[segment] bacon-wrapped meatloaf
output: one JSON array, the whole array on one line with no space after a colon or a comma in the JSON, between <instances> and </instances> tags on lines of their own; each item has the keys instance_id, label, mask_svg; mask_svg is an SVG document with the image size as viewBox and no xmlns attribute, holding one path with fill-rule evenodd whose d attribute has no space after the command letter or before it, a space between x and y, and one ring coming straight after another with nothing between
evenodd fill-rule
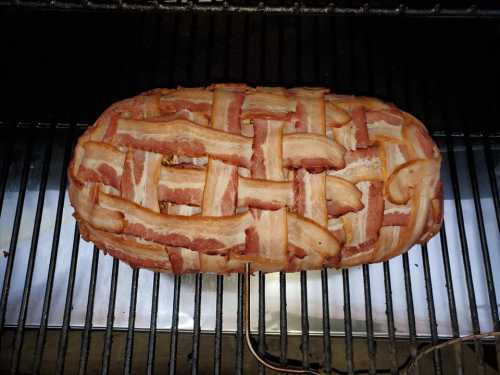
<instances>
[{"instance_id":1,"label":"bacon-wrapped meatloaf","mask_svg":"<svg viewBox=\"0 0 500 375\"><path fill-rule=\"evenodd\" d=\"M424 126L415 118L391 105L372 98L334 95L322 88L253 88L237 84L219 84L204 88L157 89L114 104L79 138L69 169L69 193L82 236L103 250L133 266L177 273L198 272L226 273L242 271L245 263L250 262L253 269L267 272L318 269L324 267L345 267L385 260L400 254L416 243L425 242L439 230L443 214L440 174L440 153Z\"/></svg>"}]
</instances>

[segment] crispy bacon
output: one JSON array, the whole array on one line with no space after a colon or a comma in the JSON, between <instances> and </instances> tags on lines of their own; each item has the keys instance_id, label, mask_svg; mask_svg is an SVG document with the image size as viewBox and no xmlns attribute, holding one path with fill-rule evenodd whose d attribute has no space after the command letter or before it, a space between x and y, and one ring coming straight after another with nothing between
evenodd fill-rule
<instances>
[{"instance_id":1,"label":"crispy bacon","mask_svg":"<svg viewBox=\"0 0 500 375\"><path fill-rule=\"evenodd\" d=\"M138 150L129 150L126 157L121 184L121 197L127 200L159 213L158 192L158 182L159 184L162 155Z\"/></svg>"},{"instance_id":2,"label":"crispy bacon","mask_svg":"<svg viewBox=\"0 0 500 375\"><path fill-rule=\"evenodd\" d=\"M366 149L362 149L354 151L348 151L345 155L345 159L346 167L337 171L329 171L328 174L333 176L342 178L353 183L356 183L360 181L371 180L382 180L383 178L380 156L380 151L378 146L373 146Z\"/></svg>"}]
</instances>

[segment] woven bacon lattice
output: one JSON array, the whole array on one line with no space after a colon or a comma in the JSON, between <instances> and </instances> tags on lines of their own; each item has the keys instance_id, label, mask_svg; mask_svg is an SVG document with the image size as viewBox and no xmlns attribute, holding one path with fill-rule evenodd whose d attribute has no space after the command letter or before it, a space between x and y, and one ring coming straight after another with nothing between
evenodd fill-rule
<instances>
[{"instance_id":1,"label":"woven bacon lattice","mask_svg":"<svg viewBox=\"0 0 500 375\"><path fill-rule=\"evenodd\" d=\"M69 194L83 237L109 253L134 266L181 273L197 271L223 273L241 271L245 262L251 262L253 269L267 272L342 267L385 260L401 253L414 244L426 241L439 230L442 219L442 189L439 176L441 159L439 151L424 127L417 119L393 106L371 98L333 95L323 88L252 88L242 85L214 85L208 88L157 89L112 105L79 139L69 169Z\"/></svg>"}]
</instances>

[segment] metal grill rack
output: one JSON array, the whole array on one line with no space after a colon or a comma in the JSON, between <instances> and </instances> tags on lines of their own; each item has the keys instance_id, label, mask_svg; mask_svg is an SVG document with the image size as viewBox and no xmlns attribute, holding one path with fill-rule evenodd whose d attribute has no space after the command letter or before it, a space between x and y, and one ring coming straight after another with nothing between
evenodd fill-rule
<instances>
[{"instance_id":1,"label":"metal grill rack","mask_svg":"<svg viewBox=\"0 0 500 375\"><path fill-rule=\"evenodd\" d=\"M0 372L69 373L238 373L267 372L250 358L243 341L243 280L242 276L160 275L144 270L133 270L80 240L66 194L66 168L75 139L106 104L154 86L199 85L221 80L244 81L254 84L325 84L340 92L351 92L386 97L418 116L429 126L443 154L443 177L445 185L445 224L440 234L426 246L413 248L409 253L385 263L339 271L303 272L299 274L258 275L252 279L252 328L258 349L279 364L295 357L293 364L313 368L320 366L332 373L395 373L423 344L499 328L497 295L500 278L494 271L500 261L500 215L499 192L500 138L495 100L498 96L499 28L488 20L405 20L399 19L311 17L263 17L259 15L200 14L130 15L55 13L10 10L0 15L0 28L14 32L0 40L2 49L12 53L0 75L4 79L0 131L0 249L4 251L0 266L3 282L0 303ZM420 373L496 373L500 357L499 342L483 340L434 353L419 365ZM106 33L111 22L116 28Z\"/></svg>"},{"instance_id":2,"label":"metal grill rack","mask_svg":"<svg viewBox=\"0 0 500 375\"><path fill-rule=\"evenodd\" d=\"M309 0L298 1L282 0L275 1L271 0L263 1L241 0L116 0L82 0L78 1L66 0L0 0L0 5L7 6L68 10L149 11L180 12L212 12L299 15L363 15L429 17L500 17L500 6L494 1L454 2L444 3L434 1L408 1L403 3L395 1L342 1L336 2L320 0Z\"/></svg>"}]
</instances>

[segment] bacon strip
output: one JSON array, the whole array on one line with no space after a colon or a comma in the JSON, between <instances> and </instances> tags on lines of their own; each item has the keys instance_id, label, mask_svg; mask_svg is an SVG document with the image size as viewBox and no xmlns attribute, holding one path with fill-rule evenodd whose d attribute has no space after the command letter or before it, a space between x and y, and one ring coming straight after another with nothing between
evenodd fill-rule
<instances>
[{"instance_id":1,"label":"bacon strip","mask_svg":"<svg viewBox=\"0 0 500 375\"><path fill-rule=\"evenodd\" d=\"M334 235L338 242L341 244L345 243L345 233L343 227L343 223L341 218L332 218L328 220L328 225L327 227L329 231L330 232Z\"/></svg>"},{"instance_id":2,"label":"bacon strip","mask_svg":"<svg viewBox=\"0 0 500 375\"><path fill-rule=\"evenodd\" d=\"M443 219L443 213L444 215L443 206L443 185L441 181L438 181L435 186L435 190L431 200L431 203L425 230L421 237L418 240L419 243L424 243L434 236L440 229Z\"/></svg>"},{"instance_id":3,"label":"bacon strip","mask_svg":"<svg viewBox=\"0 0 500 375\"><path fill-rule=\"evenodd\" d=\"M313 174L301 167L294 175L294 188L296 207L296 211L299 216L312 220L320 226L326 228L328 218L326 200L326 173L324 172ZM296 116L298 121L296 125L297 130L320 135L325 137L325 107L323 98L324 92L319 92L313 97L304 97L299 93L297 100L297 105ZM317 269L327 265L331 260L325 260L325 256L317 251L312 251L310 247L305 248L289 239L289 250L294 256L291 261L290 268L301 269ZM335 259L330 262L337 262ZM300 250L298 254L296 250Z\"/></svg>"},{"instance_id":4,"label":"bacon strip","mask_svg":"<svg viewBox=\"0 0 500 375\"><path fill-rule=\"evenodd\" d=\"M186 110L194 112L202 112L210 115L211 110L213 93L210 91L203 88L183 88L161 95L159 104L161 111L165 113L174 113L182 110Z\"/></svg>"},{"instance_id":5,"label":"bacon strip","mask_svg":"<svg viewBox=\"0 0 500 375\"><path fill-rule=\"evenodd\" d=\"M347 112L333 103L331 102L326 102L325 107L325 114L326 126L331 127L337 127L347 123L352 119Z\"/></svg>"},{"instance_id":6,"label":"bacon strip","mask_svg":"<svg viewBox=\"0 0 500 375\"><path fill-rule=\"evenodd\" d=\"M356 183L360 181L371 180L382 180L383 178L379 149L376 145L369 148L353 151L348 151L345 155L345 159L346 167L337 171L329 171L328 174L333 176L342 178L353 183Z\"/></svg>"},{"instance_id":7,"label":"bacon strip","mask_svg":"<svg viewBox=\"0 0 500 375\"><path fill-rule=\"evenodd\" d=\"M361 252L373 250L375 242L378 237L378 233L382 225L383 217L383 184L378 181L364 181L355 185L362 193L362 202L365 208L355 213L349 213L343 216L342 219L346 236L346 242L342 252L342 257L348 257Z\"/></svg>"},{"instance_id":8,"label":"bacon strip","mask_svg":"<svg viewBox=\"0 0 500 375\"><path fill-rule=\"evenodd\" d=\"M158 199L161 201L166 201L178 204L201 206L206 175L205 170L167 167L162 167L158 187Z\"/></svg>"},{"instance_id":9,"label":"bacon strip","mask_svg":"<svg viewBox=\"0 0 500 375\"><path fill-rule=\"evenodd\" d=\"M187 120L201 126L209 126L209 120L205 114L201 112L194 112L184 109L177 112L150 118L148 118L149 121L158 122L170 122L178 119L182 119Z\"/></svg>"},{"instance_id":10,"label":"bacon strip","mask_svg":"<svg viewBox=\"0 0 500 375\"><path fill-rule=\"evenodd\" d=\"M253 119L258 118L262 119L285 120L290 118L290 112L294 111L295 106L294 102L284 95L267 92L257 92L246 94L242 108L242 119L251 118Z\"/></svg>"},{"instance_id":11,"label":"bacon strip","mask_svg":"<svg viewBox=\"0 0 500 375\"><path fill-rule=\"evenodd\" d=\"M128 150L125 162L121 186L121 196L122 198L159 213L158 192L158 185L160 177L160 172L162 155L138 150Z\"/></svg>"},{"instance_id":12,"label":"bacon strip","mask_svg":"<svg viewBox=\"0 0 500 375\"><path fill-rule=\"evenodd\" d=\"M367 125L369 138L370 142L392 140L401 141L403 138L402 130L404 121L402 116L397 112L393 110L386 110L382 111L370 111L366 112Z\"/></svg>"},{"instance_id":13,"label":"bacon strip","mask_svg":"<svg viewBox=\"0 0 500 375\"><path fill-rule=\"evenodd\" d=\"M387 181L386 188L388 199L395 204L406 204L411 197L417 185L420 185L425 180L439 175L439 162L431 159L422 159L408 162L398 167L388 179Z\"/></svg>"},{"instance_id":14,"label":"bacon strip","mask_svg":"<svg viewBox=\"0 0 500 375\"><path fill-rule=\"evenodd\" d=\"M206 176L206 171L202 169L197 169L166 167L162 167L158 189L158 200L180 204L184 204L196 206L201 206ZM255 208L274 210L286 206L291 208L295 207L293 183L289 181L275 181L247 178L239 176L238 182L237 207L249 206ZM350 211L356 211L362 208L361 193L352 183L334 176L326 176L326 196L329 216L337 216Z\"/></svg>"},{"instance_id":15,"label":"bacon strip","mask_svg":"<svg viewBox=\"0 0 500 375\"><path fill-rule=\"evenodd\" d=\"M384 199L384 213L382 226L407 226L410 220L411 208L409 205L397 205L392 203L388 200Z\"/></svg>"},{"instance_id":16,"label":"bacon strip","mask_svg":"<svg viewBox=\"0 0 500 375\"><path fill-rule=\"evenodd\" d=\"M161 122L139 121L119 119L116 132L113 141L122 145L165 154L176 154L194 157L209 156L236 165L249 167L251 154L251 140L245 137L210 128L201 127L184 120L177 120L165 123Z\"/></svg>"},{"instance_id":17,"label":"bacon strip","mask_svg":"<svg viewBox=\"0 0 500 375\"><path fill-rule=\"evenodd\" d=\"M344 167L344 157L345 149L339 144L325 136L313 134L296 133L298 134L288 134L283 137L283 162L285 167L290 168L298 168L302 167L310 171L317 172L331 168L339 169Z\"/></svg>"},{"instance_id":18,"label":"bacon strip","mask_svg":"<svg viewBox=\"0 0 500 375\"><path fill-rule=\"evenodd\" d=\"M207 170L205 188L203 193L202 216L229 216L235 213L238 184L238 167L224 163L215 159L209 158ZM243 91L246 87L243 85L216 85L214 93L214 103L212 109L212 119L211 124L214 129L221 130L225 132L239 135L241 133L240 120L240 110L244 97ZM201 271L206 272L211 272L216 271L221 274L226 271L227 256L200 254L200 263Z\"/></svg>"},{"instance_id":19,"label":"bacon strip","mask_svg":"<svg viewBox=\"0 0 500 375\"><path fill-rule=\"evenodd\" d=\"M99 182L112 186L117 189L120 189L121 180L125 155L115 147L106 143L89 141L83 144L84 153L78 168L77 179L84 181Z\"/></svg>"},{"instance_id":20,"label":"bacon strip","mask_svg":"<svg viewBox=\"0 0 500 375\"><path fill-rule=\"evenodd\" d=\"M285 206L292 207L294 206L294 201L293 186L292 182L284 181L280 182L245 178L240 176L238 184L238 207L246 206L268 210L276 210Z\"/></svg>"},{"instance_id":21,"label":"bacon strip","mask_svg":"<svg viewBox=\"0 0 500 375\"><path fill-rule=\"evenodd\" d=\"M345 214L349 212L355 212L360 210L363 208L363 204L361 200L362 194L356 187L355 185L341 178L332 176L326 176L326 193L328 216L331 217L337 217Z\"/></svg>"},{"instance_id":22,"label":"bacon strip","mask_svg":"<svg viewBox=\"0 0 500 375\"><path fill-rule=\"evenodd\" d=\"M325 103L321 93L317 93L313 96L306 94L302 90L297 92L295 118L296 119L295 126L296 131L300 133L300 132L321 134L325 134Z\"/></svg>"},{"instance_id":23,"label":"bacon strip","mask_svg":"<svg viewBox=\"0 0 500 375\"><path fill-rule=\"evenodd\" d=\"M342 145L348 150L354 150L368 147L369 138L366 120L365 111L361 106L360 108L356 108L351 112L352 120L343 126L333 128L334 139Z\"/></svg>"},{"instance_id":24,"label":"bacon strip","mask_svg":"<svg viewBox=\"0 0 500 375\"><path fill-rule=\"evenodd\" d=\"M178 247L166 246L173 273L179 275L189 273L199 272L201 270L200 257L199 253L186 248Z\"/></svg>"},{"instance_id":25,"label":"bacon strip","mask_svg":"<svg viewBox=\"0 0 500 375\"><path fill-rule=\"evenodd\" d=\"M299 216L303 216L316 222L321 226L326 227L328 218L326 202L324 198L326 196L325 181L326 173L312 174L303 169L299 169L295 174L294 183L294 190L296 210Z\"/></svg>"},{"instance_id":26,"label":"bacon strip","mask_svg":"<svg viewBox=\"0 0 500 375\"><path fill-rule=\"evenodd\" d=\"M73 180L69 187L69 198L72 205L75 209L75 217L80 221L86 221L94 228L112 232L121 232L125 224L123 220L123 216L117 212L103 208L97 205L97 201L99 192L99 188L97 184L92 183L88 183L80 187Z\"/></svg>"},{"instance_id":27,"label":"bacon strip","mask_svg":"<svg viewBox=\"0 0 500 375\"><path fill-rule=\"evenodd\" d=\"M378 99L370 97L357 97L350 95L341 95L331 94L325 96L325 99L333 103L337 106L349 112L351 112L361 107L371 110L380 110L389 109L392 107Z\"/></svg>"},{"instance_id":28,"label":"bacon strip","mask_svg":"<svg viewBox=\"0 0 500 375\"><path fill-rule=\"evenodd\" d=\"M281 121L265 120L256 119L254 122L254 135L252 148L253 152L251 160L251 176L254 178L266 179L275 181L279 181L283 180L282 149L282 130L285 123Z\"/></svg>"},{"instance_id":29,"label":"bacon strip","mask_svg":"<svg viewBox=\"0 0 500 375\"><path fill-rule=\"evenodd\" d=\"M404 128L404 137L408 146L411 151L411 155L412 159L419 159L432 158L440 160L441 158L439 150L428 133L427 129L423 125L418 119L406 113L402 113L406 121L406 125Z\"/></svg>"},{"instance_id":30,"label":"bacon strip","mask_svg":"<svg viewBox=\"0 0 500 375\"><path fill-rule=\"evenodd\" d=\"M122 234L116 234L94 228L82 221L79 224L80 233L86 241L92 241L98 248L123 261L129 264L133 267L144 267L158 271L163 272L172 270L172 268L165 246L152 242L146 241L136 237Z\"/></svg>"},{"instance_id":31,"label":"bacon strip","mask_svg":"<svg viewBox=\"0 0 500 375\"><path fill-rule=\"evenodd\" d=\"M191 273L200 271L201 267L200 257L203 255L197 251L193 251L189 249L181 247L166 246L174 273L177 274ZM192 216L200 213L201 209L198 207L194 207L178 204L168 204L166 212L170 215Z\"/></svg>"},{"instance_id":32,"label":"bacon strip","mask_svg":"<svg viewBox=\"0 0 500 375\"><path fill-rule=\"evenodd\" d=\"M286 209L282 208L275 211L262 210L253 208L250 211L254 220L253 224L246 232L246 243L244 255L234 254L231 258L240 260L251 261L258 264L260 268L270 271L282 270L286 265L287 238ZM282 131L284 123L280 121L254 119L254 136L252 162L250 171L253 178L280 181L284 180L282 161ZM273 228L272 232L268 228Z\"/></svg>"},{"instance_id":33,"label":"bacon strip","mask_svg":"<svg viewBox=\"0 0 500 375\"><path fill-rule=\"evenodd\" d=\"M408 147L404 144L389 142L384 142L381 155L383 158L383 164L384 174L385 180L393 173L396 168L410 160L410 157Z\"/></svg>"},{"instance_id":34,"label":"bacon strip","mask_svg":"<svg viewBox=\"0 0 500 375\"><path fill-rule=\"evenodd\" d=\"M207 170L205 188L203 194L202 215L207 216L229 216L234 214L236 205L236 195L238 187L238 183L237 168L233 166L227 165L220 161L213 159L209 159L208 169Z\"/></svg>"},{"instance_id":35,"label":"bacon strip","mask_svg":"<svg viewBox=\"0 0 500 375\"><path fill-rule=\"evenodd\" d=\"M244 232L250 225L252 221L249 214L218 218L198 216L188 217L159 214L123 200L101 192L97 203L103 208L121 213L125 219L124 234L129 234L170 246L183 247L210 254L224 254L232 249L240 247L245 243Z\"/></svg>"},{"instance_id":36,"label":"bacon strip","mask_svg":"<svg viewBox=\"0 0 500 375\"><path fill-rule=\"evenodd\" d=\"M166 123L119 119L113 141L121 145L164 154L179 154L193 157L210 156L234 165L251 167L252 142L249 138L195 125L185 120L178 120ZM344 166L344 150L342 146L324 136L313 134L291 134L283 136L283 152L284 166L296 168L303 167L309 170L317 171L329 168L340 168Z\"/></svg>"},{"instance_id":37,"label":"bacon strip","mask_svg":"<svg viewBox=\"0 0 500 375\"><path fill-rule=\"evenodd\" d=\"M311 220L305 218L301 218L293 213L287 213L288 239L289 243L299 249L302 249L310 254L315 253L319 254L325 261L334 261L334 258L338 256L340 250L340 246L335 236L323 227L320 226Z\"/></svg>"},{"instance_id":38,"label":"bacon strip","mask_svg":"<svg viewBox=\"0 0 500 375\"><path fill-rule=\"evenodd\" d=\"M229 90L222 88L217 88L214 93L214 102L212 110L212 127L221 130L234 134L240 134L241 130L240 125L240 109L245 97L242 92L229 91Z\"/></svg>"}]
</instances>

